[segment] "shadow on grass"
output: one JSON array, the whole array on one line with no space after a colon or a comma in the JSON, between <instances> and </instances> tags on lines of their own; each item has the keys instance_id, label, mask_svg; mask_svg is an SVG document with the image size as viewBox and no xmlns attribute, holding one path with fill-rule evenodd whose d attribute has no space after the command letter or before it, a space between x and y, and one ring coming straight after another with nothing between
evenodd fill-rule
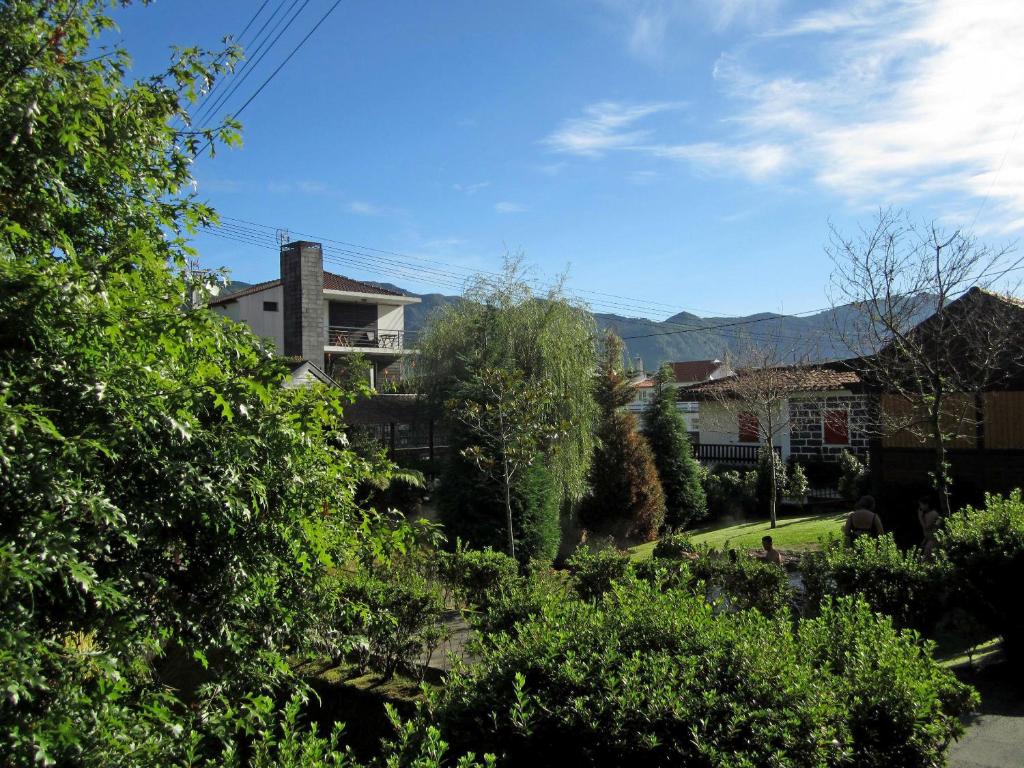
<instances>
[{"instance_id":1,"label":"shadow on grass","mask_svg":"<svg viewBox=\"0 0 1024 768\"><path fill-rule=\"evenodd\" d=\"M766 531L770 531L770 522L767 518L752 520L739 520L735 522L721 521L713 525L709 525L687 531L689 535L693 536L721 532L727 529L735 532L730 538L749 532L754 529L763 527ZM778 518L774 531L794 525L815 523L838 522L844 520L847 513L843 513L785 518Z\"/></svg>"}]
</instances>

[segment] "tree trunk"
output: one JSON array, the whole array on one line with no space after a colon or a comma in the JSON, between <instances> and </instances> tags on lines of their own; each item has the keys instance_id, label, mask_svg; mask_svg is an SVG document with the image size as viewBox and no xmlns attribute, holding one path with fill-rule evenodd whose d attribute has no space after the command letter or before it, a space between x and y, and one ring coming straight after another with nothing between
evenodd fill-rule
<instances>
[{"instance_id":1,"label":"tree trunk","mask_svg":"<svg viewBox=\"0 0 1024 768\"><path fill-rule=\"evenodd\" d=\"M504 484L507 520L507 531L509 550L510 555L514 560L516 556L513 527L513 518L510 494L510 478L506 472Z\"/></svg>"},{"instance_id":2,"label":"tree trunk","mask_svg":"<svg viewBox=\"0 0 1024 768\"><path fill-rule=\"evenodd\" d=\"M772 529L776 528L777 522L776 510L777 490L777 479L775 471L774 456L774 451L770 443L768 456L770 469L770 497L769 501L770 527Z\"/></svg>"},{"instance_id":3,"label":"tree trunk","mask_svg":"<svg viewBox=\"0 0 1024 768\"><path fill-rule=\"evenodd\" d=\"M937 396L931 416L935 451L934 487L937 493L940 514L945 518L951 514L951 507L949 497L949 485L947 453L941 427L941 408L942 398Z\"/></svg>"}]
</instances>

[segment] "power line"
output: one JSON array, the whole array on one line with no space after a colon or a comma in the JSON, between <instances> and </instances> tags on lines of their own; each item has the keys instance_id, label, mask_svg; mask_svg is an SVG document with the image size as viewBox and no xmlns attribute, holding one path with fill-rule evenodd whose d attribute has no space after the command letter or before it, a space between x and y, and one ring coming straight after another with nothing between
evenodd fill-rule
<instances>
[{"instance_id":1,"label":"power line","mask_svg":"<svg viewBox=\"0 0 1024 768\"><path fill-rule=\"evenodd\" d=\"M323 250L325 263L353 266L372 271L379 268L380 257L374 255L326 246ZM224 239L252 245L269 250L277 250L268 237L253 233L251 230L224 228L218 232L208 230L207 234ZM463 282L438 276L426 277L419 273L405 271L401 265L388 266L388 277L403 276L458 291L465 287ZM740 333L723 332L719 335L733 336L737 338L753 337L777 343L806 341L806 337L789 336L778 332L763 331ZM645 318L623 318L632 322L640 322L661 326L668 324L693 332L714 330L715 326L692 326L666 321L655 321ZM591 302L592 310L601 310L602 304ZM823 335L822 330L814 330L814 335L818 336ZM781 318L764 318L760 320L777 320ZM645 338L642 336L625 338Z\"/></svg>"},{"instance_id":2,"label":"power line","mask_svg":"<svg viewBox=\"0 0 1024 768\"><path fill-rule=\"evenodd\" d=\"M498 278L502 277L501 273L485 270L471 268L434 259L428 259L419 255L397 252L330 238L321 235L290 229L293 233L305 236L322 243L332 243L403 259L412 259L446 268L448 270L459 270L465 272L467 276L480 275ZM645 299L585 289L574 289L574 294L586 294L621 300L629 303L623 304L616 302L593 302L608 306L618 306L627 311L631 310L644 309L653 312L670 311L674 314L683 311L692 311L693 309ZM263 228L269 231L277 231L280 227L228 216L221 216L222 221L230 221ZM546 289L553 286L536 279L527 281ZM697 310L717 314L728 314L705 310Z\"/></svg>"},{"instance_id":3,"label":"power line","mask_svg":"<svg viewBox=\"0 0 1024 768\"><path fill-rule=\"evenodd\" d=\"M214 94L217 90L225 81L230 80L230 75L225 75L216 79L213 85L203 98L203 103L197 106L196 114L193 116L192 123L197 123L200 119L200 113L204 111L205 107L209 105ZM250 27L261 14L269 2L269 0L263 0L263 2L252 16L234 41L237 45L242 46L242 40ZM257 39L269 22L269 18L268 20L256 35ZM277 12L276 10L271 16L272 19ZM284 0L280 3L283 5Z\"/></svg>"},{"instance_id":4,"label":"power line","mask_svg":"<svg viewBox=\"0 0 1024 768\"><path fill-rule=\"evenodd\" d=\"M308 4L309 0L305 0L294 15L289 16L300 0L291 0L291 3L264 39L259 37L263 30L278 14L285 5L285 0L282 1L257 35L258 44L241 69L231 79L226 91L222 92L215 100L208 100L201 111L197 116L197 120L209 119L222 106L228 102L256 69L265 56L270 52ZM281 29L282 24L286 25Z\"/></svg>"},{"instance_id":5,"label":"power line","mask_svg":"<svg viewBox=\"0 0 1024 768\"><path fill-rule=\"evenodd\" d=\"M276 76L291 59L302 47L342 2L342 0L336 0L325 13L324 13L313 27L302 39L288 55L257 89L243 105L233 114L232 118L237 118L252 102Z\"/></svg>"},{"instance_id":6,"label":"power line","mask_svg":"<svg viewBox=\"0 0 1024 768\"><path fill-rule=\"evenodd\" d=\"M323 246L326 254L336 263L351 265L372 271L384 264L395 274L457 290L464 287L467 277L431 266L423 267L410 264L399 259L412 257L428 264L436 264L473 273L469 268L419 257L333 239L307 233L296 232L326 243L338 243L349 247ZM785 319L826 312L834 308L830 306L786 315L744 319L701 325L692 325L669 321L655 321L644 318L623 318L661 326L670 325L676 329L622 337L626 341L680 334L718 331L720 335L733 335L737 332L723 330L773 321L782 323ZM243 241L269 248L274 247L260 240L261 234L238 224L221 224L221 228L250 239ZM757 333L746 331L746 336L772 339L779 343L784 340L801 341L801 337L789 337L777 332ZM225 216L224 219L255 227L274 229L269 225ZM624 307L616 302L591 302L591 307ZM1020 260L996 275L998 277L1024 267L1018 266ZM642 301L627 297L621 297L631 302L625 309L633 309ZM482 272L496 277L500 273ZM816 332L824 336L824 329ZM965 279L953 285L969 281Z\"/></svg>"}]
</instances>

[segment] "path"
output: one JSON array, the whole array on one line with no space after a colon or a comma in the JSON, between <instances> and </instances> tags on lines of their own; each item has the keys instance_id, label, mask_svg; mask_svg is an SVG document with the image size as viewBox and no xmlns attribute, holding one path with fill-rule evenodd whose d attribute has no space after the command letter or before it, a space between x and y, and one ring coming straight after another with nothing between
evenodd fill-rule
<instances>
[{"instance_id":1,"label":"path","mask_svg":"<svg viewBox=\"0 0 1024 768\"><path fill-rule=\"evenodd\" d=\"M978 716L972 720L964 737L950 748L948 765L952 768L1003 768L1024 766L1024 685L1014 683L1011 674L1006 671L1005 664L993 664L975 669L965 665L957 670L959 677L977 688L983 699Z\"/></svg>"}]
</instances>

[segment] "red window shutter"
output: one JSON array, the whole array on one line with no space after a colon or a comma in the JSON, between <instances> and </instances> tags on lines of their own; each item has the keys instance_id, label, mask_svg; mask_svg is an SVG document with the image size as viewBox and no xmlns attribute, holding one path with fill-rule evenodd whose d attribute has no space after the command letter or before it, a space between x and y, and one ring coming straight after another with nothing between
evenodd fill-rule
<instances>
[{"instance_id":1,"label":"red window shutter","mask_svg":"<svg viewBox=\"0 0 1024 768\"><path fill-rule=\"evenodd\" d=\"M849 412L844 409L839 410L828 410L825 412L824 427L824 440L825 444L837 445L844 445L849 444Z\"/></svg>"},{"instance_id":2,"label":"red window shutter","mask_svg":"<svg viewBox=\"0 0 1024 768\"><path fill-rule=\"evenodd\" d=\"M759 442L759 426L756 414L749 412L742 412L738 414L739 442Z\"/></svg>"}]
</instances>

